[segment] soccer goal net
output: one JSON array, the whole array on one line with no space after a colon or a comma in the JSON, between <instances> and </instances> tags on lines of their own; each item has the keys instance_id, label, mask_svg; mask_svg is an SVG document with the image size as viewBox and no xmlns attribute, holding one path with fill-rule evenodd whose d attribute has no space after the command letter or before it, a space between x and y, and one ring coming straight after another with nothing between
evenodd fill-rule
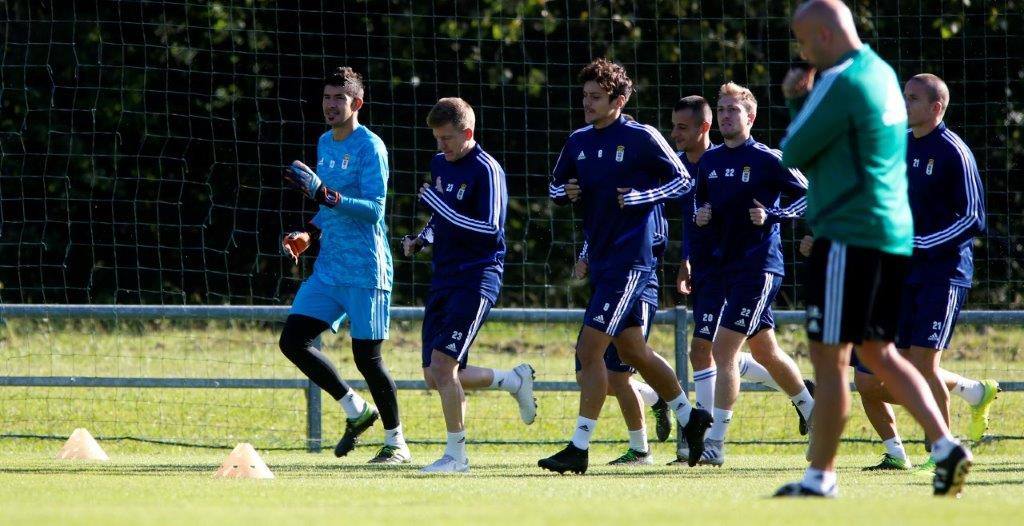
<instances>
[{"instance_id":1,"label":"soccer goal net","mask_svg":"<svg viewBox=\"0 0 1024 526\"><path fill-rule=\"evenodd\" d=\"M424 117L438 97L461 96L476 108L478 140L505 167L509 192L506 269L499 308L560 309L584 307L589 287L570 275L583 239L578 214L550 205L546 179L569 132L583 125L578 70L596 56L623 63L638 87L625 111L668 134L673 103L697 93L714 102L721 84L730 80L751 87L759 102L753 136L776 147L790 119L778 84L797 56L788 24L792 3L759 1L559 2L346 1L321 3L255 1L97 1L0 3L0 306L43 304L180 306L287 306L312 268L315 249L295 263L279 250L282 233L301 227L315 212L309 201L282 186L281 170L294 159L314 160L317 137L326 130L319 103L324 71L347 64L366 79L366 103L359 120L382 138L389 151L390 171L386 214L395 266L394 306L422 306L430 281L429 257L404 258L398 240L423 226L427 213L414 199L436 149ZM0 435L64 437L75 427L88 427L95 435L227 447L243 439L260 447L305 448L308 413L301 375L277 350L281 316L188 319L157 311L146 317L7 316L0 337ZM920 72L933 72L947 81L952 97L946 120L974 150L985 186L989 226L976 245L976 279L967 310L1015 310L1024 307L1022 160L1022 4L1015 0L953 4L934 0L918 2L851 1L860 33L904 78ZM507 393L477 393L468 399L471 440L506 442L564 441L578 409L572 360L579 323L537 315L530 321L488 321L471 353L473 364L506 368L528 361L552 390L540 392L540 416L534 426L524 427ZM399 396L407 435L415 441L444 436L438 395L417 388L420 378L420 322L412 315L395 320L383 355L403 389ZM981 318L978 325L961 324L943 363L973 378L994 378L1009 385L1024 380L1021 325L993 325ZM751 391L742 395L730 439L747 442L801 443L787 396ZM786 276L775 308L801 309L802 260L795 247L807 228L797 223L783 227ZM661 307L689 304L673 290L681 239L680 210L669 211L671 239L661 277ZM322 343L345 377L359 380L344 329ZM780 342L810 376L805 337L796 326L780 328ZM596 439L624 440L627 433L610 397ZM342 412L324 396L322 429L325 442L340 435ZM675 326L656 325L651 344L674 364ZM874 438L856 405L848 437ZM954 424L962 426L970 408L953 397ZM990 435L1020 436L1020 428L994 426ZM182 379L185 385L150 382L145 379Z\"/></svg>"}]
</instances>

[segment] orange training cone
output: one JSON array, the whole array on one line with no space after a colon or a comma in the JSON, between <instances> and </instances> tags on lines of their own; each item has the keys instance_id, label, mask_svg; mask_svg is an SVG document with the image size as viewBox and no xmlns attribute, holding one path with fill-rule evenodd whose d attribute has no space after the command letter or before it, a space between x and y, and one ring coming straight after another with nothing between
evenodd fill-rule
<instances>
[{"instance_id":1,"label":"orange training cone","mask_svg":"<svg viewBox=\"0 0 1024 526\"><path fill-rule=\"evenodd\" d=\"M273 474L250 443L239 443L232 451L214 476L218 478L240 478L273 479Z\"/></svg>"},{"instance_id":2,"label":"orange training cone","mask_svg":"<svg viewBox=\"0 0 1024 526\"><path fill-rule=\"evenodd\" d=\"M90 433L84 427L75 429L57 455L57 459L66 460L91 460L108 461L109 457Z\"/></svg>"}]
</instances>

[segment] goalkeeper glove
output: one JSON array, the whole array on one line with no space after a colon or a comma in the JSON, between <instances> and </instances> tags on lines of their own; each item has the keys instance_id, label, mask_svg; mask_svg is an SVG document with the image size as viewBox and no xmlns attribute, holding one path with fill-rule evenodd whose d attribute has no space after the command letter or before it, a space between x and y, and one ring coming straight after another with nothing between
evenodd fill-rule
<instances>
[{"instance_id":1,"label":"goalkeeper glove","mask_svg":"<svg viewBox=\"0 0 1024 526\"><path fill-rule=\"evenodd\" d=\"M308 197L313 199L317 202L326 206L332 208L340 202L341 194L326 187L318 175L311 169L299 160L295 160L284 173L284 179L287 185L294 189L301 191Z\"/></svg>"},{"instance_id":2,"label":"goalkeeper glove","mask_svg":"<svg viewBox=\"0 0 1024 526\"><path fill-rule=\"evenodd\" d=\"M298 263L299 256L307 250L311 244L313 239L317 239L321 233L311 222L309 231L298 231L285 234L282 240L282 251L293 258L296 263Z\"/></svg>"}]
</instances>

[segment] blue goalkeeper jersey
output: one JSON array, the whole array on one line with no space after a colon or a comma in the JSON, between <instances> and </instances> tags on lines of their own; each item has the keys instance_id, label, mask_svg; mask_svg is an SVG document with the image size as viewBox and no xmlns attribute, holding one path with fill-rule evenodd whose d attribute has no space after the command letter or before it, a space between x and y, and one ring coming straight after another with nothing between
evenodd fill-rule
<instances>
[{"instance_id":1,"label":"blue goalkeeper jersey","mask_svg":"<svg viewBox=\"0 0 1024 526\"><path fill-rule=\"evenodd\" d=\"M681 212L683 224L683 236L681 260L689 260L691 267L691 272L698 275L712 271L715 266L714 254L715 244L710 229L697 227L694 221L695 212L698 207L695 201L696 192L691 192L681 199ZM699 162L691 163L684 152L678 152L679 157L689 173L696 177L699 172ZM710 151L720 146L712 143L706 151Z\"/></svg>"},{"instance_id":2,"label":"blue goalkeeper jersey","mask_svg":"<svg viewBox=\"0 0 1024 526\"><path fill-rule=\"evenodd\" d=\"M460 159L449 163L441 152L433 157L430 165L432 184L420 199L432 210L433 214L428 224L420 234L420 238L433 245L432 263L433 269L431 288L475 288L493 303L497 302L501 286L506 248L504 231L508 198L504 171L497 161L476 144L472 150Z\"/></svg>"},{"instance_id":3,"label":"blue goalkeeper jersey","mask_svg":"<svg viewBox=\"0 0 1024 526\"><path fill-rule=\"evenodd\" d=\"M908 193L914 224L914 248L908 282L919 284L948 284L971 287L973 274L973 242L975 236L984 232L986 224L984 194L979 171L972 152L957 134L941 123L938 127L923 137L917 138L908 130L907 165Z\"/></svg>"},{"instance_id":4,"label":"blue goalkeeper jersey","mask_svg":"<svg viewBox=\"0 0 1024 526\"><path fill-rule=\"evenodd\" d=\"M393 266L384 214L387 182L389 172L387 151L381 139L363 126L358 126L344 141L334 141L331 130L323 134L318 141L316 172L326 186L340 193L341 199L333 209L322 205L311 222L321 230L320 249L314 267L315 276L329 285L358 287L391 291L393 282Z\"/></svg>"},{"instance_id":5,"label":"blue goalkeeper jersey","mask_svg":"<svg viewBox=\"0 0 1024 526\"><path fill-rule=\"evenodd\" d=\"M699 163L696 201L701 207L705 202L711 205L712 221L700 229L708 229L715 243L714 254L722 273L747 272L769 272L780 276L784 275L779 220L801 217L806 207L807 180L798 170L782 167L780 153L750 138L735 148L725 145L705 152ZM764 225L754 225L750 218L750 209L755 207L755 199L767 208L768 218ZM780 198L784 194L794 200L787 208L780 208Z\"/></svg>"},{"instance_id":6,"label":"blue goalkeeper jersey","mask_svg":"<svg viewBox=\"0 0 1024 526\"><path fill-rule=\"evenodd\" d=\"M588 260L592 275L602 275L605 271L624 272L634 267L653 268L655 234L659 227L654 212L656 205L681 197L691 189L691 179L685 168L660 133L655 128L621 118L601 130L589 125L571 133L556 163L549 187L549 195L556 204L562 205L571 203L563 187L571 179L576 179L581 189L580 205L582 209L584 236L588 244ZM631 188L624 198L625 206L620 208L618 188Z\"/></svg>"}]
</instances>

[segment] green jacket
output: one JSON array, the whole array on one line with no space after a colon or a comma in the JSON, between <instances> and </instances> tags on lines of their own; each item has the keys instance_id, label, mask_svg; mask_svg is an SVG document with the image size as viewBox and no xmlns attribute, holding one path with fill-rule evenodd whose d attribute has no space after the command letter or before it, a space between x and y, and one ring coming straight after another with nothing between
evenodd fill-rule
<instances>
[{"instance_id":1,"label":"green jacket","mask_svg":"<svg viewBox=\"0 0 1024 526\"><path fill-rule=\"evenodd\" d=\"M912 254L913 223L907 195L906 156L907 117L901 89L894 70L865 44L859 49L845 55L833 66L823 71L808 97L787 100L793 119L782 142L783 165L801 169L809 181L806 218L815 236L900 255Z\"/></svg>"}]
</instances>

